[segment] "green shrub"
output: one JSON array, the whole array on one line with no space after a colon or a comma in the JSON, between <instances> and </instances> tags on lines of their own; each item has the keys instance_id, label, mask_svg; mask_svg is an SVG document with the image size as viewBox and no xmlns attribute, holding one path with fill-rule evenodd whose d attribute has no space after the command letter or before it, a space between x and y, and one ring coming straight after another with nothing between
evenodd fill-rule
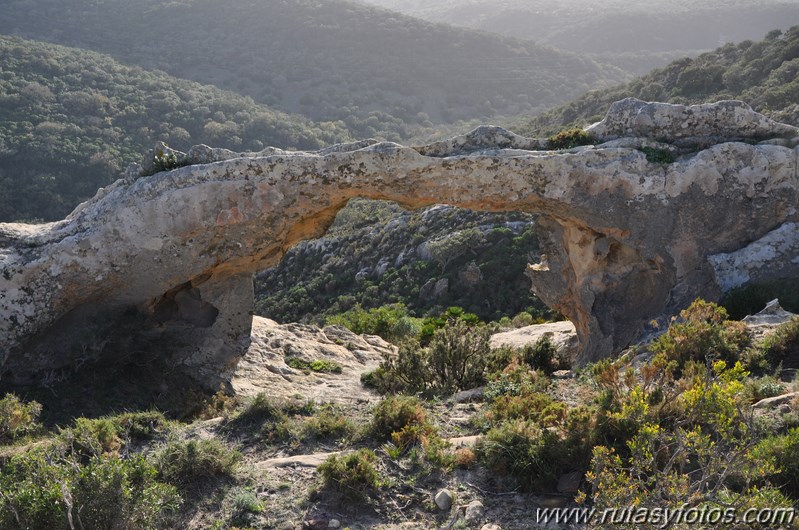
<instances>
[{"instance_id":1,"label":"green shrub","mask_svg":"<svg viewBox=\"0 0 799 530\"><path fill-rule=\"evenodd\" d=\"M328 440L338 440L350 437L356 432L356 428L352 421L347 418L343 413L332 407L325 407L318 411L307 419L302 426L302 434L305 439Z\"/></svg>"},{"instance_id":2,"label":"green shrub","mask_svg":"<svg viewBox=\"0 0 799 530\"><path fill-rule=\"evenodd\" d=\"M519 328L528 326L532 325L536 322L533 317L529 312L523 311L514 316L510 324L515 328Z\"/></svg>"},{"instance_id":3,"label":"green shrub","mask_svg":"<svg viewBox=\"0 0 799 530\"><path fill-rule=\"evenodd\" d=\"M180 498L173 486L157 482L157 472L140 454L124 459L115 456L102 456L93 458L88 465L82 467L75 481L72 495L73 515L80 523L79 528L116 528L127 529L152 528L169 522L179 506Z\"/></svg>"},{"instance_id":4,"label":"green shrub","mask_svg":"<svg viewBox=\"0 0 799 530\"><path fill-rule=\"evenodd\" d=\"M432 385L436 390L445 393L450 393L459 390L472 388L484 383L484 373L490 349L490 330L485 326L470 327L465 321L459 319L452 322L445 327L435 332L430 342L428 363L433 380Z\"/></svg>"},{"instance_id":5,"label":"green shrub","mask_svg":"<svg viewBox=\"0 0 799 530\"><path fill-rule=\"evenodd\" d=\"M286 357L286 364L293 368L304 371L310 371L324 373L334 373L338 374L342 373L342 366L335 362L325 359L316 359L309 362L296 357Z\"/></svg>"},{"instance_id":6,"label":"green shrub","mask_svg":"<svg viewBox=\"0 0 799 530\"><path fill-rule=\"evenodd\" d=\"M728 320L726 311L723 307L698 299L680 313L680 321L672 324L667 331L652 343L651 350L655 353L663 353L668 360L676 361L679 368L689 361L696 361L704 364L708 360L721 359L731 364L739 359L741 353L750 341L745 324Z\"/></svg>"},{"instance_id":7,"label":"green shrub","mask_svg":"<svg viewBox=\"0 0 799 530\"><path fill-rule=\"evenodd\" d=\"M663 164L665 165L673 163L676 159L675 155L667 149L654 148L650 147L643 147L639 150L644 153L648 162L658 164Z\"/></svg>"},{"instance_id":8,"label":"green shrub","mask_svg":"<svg viewBox=\"0 0 799 530\"><path fill-rule=\"evenodd\" d=\"M401 431L407 427L427 424L427 414L418 398L407 396L389 396L380 402L374 409L372 414L371 433L380 441L390 440L393 434Z\"/></svg>"},{"instance_id":9,"label":"green shrub","mask_svg":"<svg viewBox=\"0 0 799 530\"><path fill-rule=\"evenodd\" d=\"M51 448L46 450L34 450L12 457L0 472L0 528L11 528L24 530L84 528L111 528L125 530L172 528L172 519L182 500L174 487L157 481L155 469L140 455L122 459L116 455L93 456L86 464L81 464L68 453L61 453Z\"/></svg>"},{"instance_id":10,"label":"green shrub","mask_svg":"<svg viewBox=\"0 0 799 530\"><path fill-rule=\"evenodd\" d=\"M490 358L490 329L485 325L471 326L462 318L453 318L445 322L443 327L433 330L428 347L421 347L416 341L409 341L402 344L396 357L385 360L378 369L362 376L361 380L364 385L371 386L382 393L405 393L409 394L426 393L448 394L458 390L467 389L480 385L484 380L484 373Z\"/></svg>"},{"instance_id":11,"label":"green shrub","mask_svg":"<svg viewBox=\"0 0 799 530\"><path fill-rule=\"evenodd\" d=\"M118 427L111 418L90 419L84 418L77 418L73 427L61 431L60 436L68 445L73 453L84 458L90 458L98 455L116 453L122 448L123 444Z\"/></svg>"},{"instance_id":12,"label":"green shrub","mask_svg":"<svg viewBox=\"0 0 799 530\"><path fill-rule=\"evenodd\" d=\"M428 421L426 412L417 398L408 396L390 396L378 404L373 411L373 415L370 432L379 441L392 441L395 450L392 456L398 457L412 449L421 448L429 461L435 464L445 466L450 464L449 454L445 454L448 444L440 437L435 426Z\"/></svg>"},{"instance_id":13,"label":"green shrub","mask_svg":"<svg viewBox=\"0 0 799 530\"><path fill-rule=\"evenodd\" d=\"M773 461L775 465L774 475L770 478L772 483L778 485L785 492L795 499L799 496L799 428L793 428L783 435L767 437L759 443L755 451L760 461Z\"/></svg>"},{"instance_id":14,"label":"green shrub","mask_svg":"<svg viewBox=\"0 0 799 530\"><path fill-rule=\"evenodd\" d=\"M369 495L373 494L380 486L380 475L375 467L377 458L374 452L368 449L360 449L344 456L332 455L318 467L318 472L321 476L325 487L334 490L346 498L355 501L363 500Z\"/></svg>"},{"instance_id":15,"label":"green shrub","mask_svg":"<svg viewBox=\"0 0 799 530\"><path fill-rule=\"evenodd\" d=\"M550 149L569 149L584 145L589 145L595 143L585 130L576 127L568 130L561 131L554 135L548 138L548 145Z\"/></svg>"},{"instance_id":16,"label":"green shrub","mask_svg":"<svg viewBox=\"0 0 799 530\"><path fill-rule=\"evenodd\" d=\"M419 320L409 316L405 307L401 304L392 304L366 310L359 305L343 313L328 317L325 322L326 325L340 325L358 334L366 334L377 335L390 342L399 342L417 335L420 329Z\"/></svg>"},{"instance_id":17,"label":"green shrub","mask_svg":"<svg viewBox=\"0 0 799 530\"><path fill-rule=\"evenodd\" d=\"M94 419L82 418L77 418L73 426L60 431L59 438L70 448L71 452L83 459L102 454L118 453L123 447L131 442L141 442L165 435L170 427L170 423L161 412L153 411L149 412L126 413Z\"/></svg>"},{"instance_id":18,"label":"green shrub","mask_svg":"<svg viewBox=\"0 0 799 530\"><path fill-rule=\"evenodd\" d=\"M382 362L378 368L361 376L362 383L373 388L383 394L403 393L412 394L423 392L429 387L432 377L427 362L427 351L414 341L409 341L402 344L395 358L389 358Z\"/></svg>"},{"instance_id":19,"label":"green shrub","mask_svg":"<svg viewBox=\"0 0 799 530\"><path fill-rule=\"evenodd\" d=\"M764 373L778 367L782 361L799 355L799 318L795 318L780 325L776 329L746 351L743 355L749 369L756 373Z\"/></svg>"},{"instance_id":20,"label":"green shrub","mask_svg":"<svg viewBox=\"0 0 799 530\"><path fill-rule=\"evenodd\" d=\"M237 451L229 449L224 443L215 439L203 439L201 440L178 440L170 441L155 454L153 461L160 477L167 482L182 488L196 487L212 479L224 477L231 477L234 473L241 458L241 454Z\"/></svg>"},{"instance_id":21,"label":"green shrub","mask_svg":"<svg viewBox=\"0 0 799 530\"><path fill-rule=\"evenodd\" d=\"M281 422L286 420L287 416L280 406L276 405L269 396L264 393L259 393L247 403L241 411L233 416L226 427L226 429L240 428L244 427L249 428L262 424L268 421L275 422Z\"/></svg>"},{"instance_id":22,"label":"green shrub","mask_svg":"<svg viewBox=\"0 0 799 530\"><path fill-rule=\"evenodd\" d=\"M41 425L38 422L38 418L41 411L41 405L34 401L23 403L16 395L8 393L0 401L0 444L12 442L26 435L35 433L41 429Z\"/></svg>"},{"instance_id":23,"label":"green shrub","mask_svg":"<svg viewBox=\"0 0 799 530\"><path fill-rule=\"evenodd\" d=\"M495 473L514 477L526 491L552 491L560 475L567 469L564 465L565 453L562 441L558 435L550 430L542 427L534 421L523 419L517 419L502 423L488 431L485 438L477 447L478 457L483 465Z\"/></svg>"},{"instance_id":24,"label":"green shrub","mask_svg":"<svg viewBox=\"0 0 799 530\"><path fill-rule=\"evenodd\" d=\"M744 394L748 402L754 403L763 399L777 396L785 392L785 386L773 376L765 376L763 377L747 379L744 386Z\"/></svg>"},{"instance_id":25,"label":"green shrub","mask_svg":"<svg viewBox=\"0 0 799 530\"><path fill-rule=\"evenodd\" d=\"M165 152L162 150L158 150L153 157L153 167L152 174L164 171L170 171L188 165L188 160L185 156L180 158L178 156L174 151L169 151Z\"/></svg>"},{"instance_id":26,"label":"green shrub","mask_svg":"<svg viewBox=\"0 0 799 530\"><path fill-rule=\"evenodd\" d=\"M551 340L549 334L545 334L532 345L526 345L522 350L522 360L533 369L540 370L547 375L551 375L558 367L557 361L558 357L558 351L557 347Z\"/></svg>"},{"instance_id":27,"label":"green shrub","mask_svg":"<svg viewBox=\"0 0 799 530\"><path fill-rule=\"evenodd\" d=\"M231 490L230 495L232 506L231 524L235 525L250 526L252 515L262 513L265 509L263 503L259 500L254 491L241 487L236 487Z\"/></svg>"},{"instance_id":28,"label":"green shrub","mask_svg":"<svg viewBox=\"0 0 799 530\"><path fill-rule=\"evenodd\" d=\"M522 419L529 419L545 427L558 426L565 418L569 409L566 404L555 400L547 394L522 390L518 395L498 395L490 404L489 409L485 414L487 421L498 423L509 420Z\"/></svg>"},{"instance_id":29,"label":"green shrub","mask_svg":"<svg viewBox=\"0 0 799 530\"><path fill-rule=\"evenodd\" d=\"M671 382L666 378L659 381L642 369L641 375L626 371L620 381L628 390L621 397L615 392L608 417L631 428L613 447L598 445L594 447L591 469L586 478L592 486L590 493L592 504L598 508L632 505L653 506L670 506L688 502L692 507L700 503L723 507L732 497L744 504L757 501L758 487L773 470L770 462L760 457L752 450L760 435L747 410L743 392L746 374L740 362L729 368L724 361L715 361L710 369L698 363L685 364L682 379ZM661 369L669 370L662 357L659 362ZM703 480L693 480L700 475Z\"/></svg>"}]
</instances>

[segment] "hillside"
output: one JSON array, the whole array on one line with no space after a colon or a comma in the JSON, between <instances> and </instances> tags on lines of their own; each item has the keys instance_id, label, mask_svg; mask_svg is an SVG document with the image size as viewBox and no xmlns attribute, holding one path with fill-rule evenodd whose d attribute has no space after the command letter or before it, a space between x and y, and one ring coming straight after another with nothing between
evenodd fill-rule
<instances>
[{"instance_id":1,"label":"hillside","mask_svg":"<svg viewBox=\"0 0 799 530\"><path fill-rule=\"evenodd\" d=\"M256 312L281 322L310 321L323 322L325 318L352 309L356 304L368 309L398 303L407 307L418 316L437 315L449 306L458 306L487 320L497 320L504 316L512 317L525 310L538 317L553 315L530 291L530 281L524 274L528 262L537 260L539 252L537 239L533 231L534 217L522 214L491 214L444 206L409 212L394 203L379 201L355 200L341 211L325 236L317 240L303 242L290 250L279 265L256 276Z\"/></svg>"},{"instance_id":2,"label":"hillside","mask_svg":"<svg viewBox=\"0 0 799 530\"><path fill-rule=\"evenodd\" d=\"M119 0L10 0L0 5L0 32L104 52L126 63L164 70L175 76L227 88L288 112L298 112L317 120L344 120L353 136L368 137L379 134L395 140L408 136L411 127L539 112L593 89L623 80L623 72L585 58L527 42L470 30L429 23L388 11L337 0L233 0L226 2L207 0L144 0L136 3Z\"/></svg>"},{"instance_id":3,"label":"hillside","mask_svg":"<svg viewBox=\"0 0 799 530\"><path fill-rule=\"evenodd\" d=\"M138 162L144 152L160 139L181 150L202 142L232 149L258 150L267 145L307 149L318 148L348 138L341 123L314 124L308 119L279 112L244 97L209 86L174 78L164 73L125 66L104 55L0 35L0 221L27 219L55 220L62 218L80 202L94 195L97 189L115 180L130 162Z\"/></svg>"},{"instance_id":4,"label":"hillside","mask_svg":"<svg viewBox=\"0 0 799 530\"><path fill-rule=\"evenodd\" d=\"M747 41L737 44L729 44L694 58L681 59L619 87L591 92L569 103L529 120L518 120L512 128L521 134L531 135L550 134L571 125L584 126L599 120L612 102L628 97L635 97L643 100L690 104L728 99L739 99L747 102L756 110L784 123L799 124L799 26L795 26L783 33L777 30L770 32L763 41Z\"/></svg>"},{"instance_id":5,"label":"hillside","mask_svg":"<svg viewBox=\"0 0 799 530\"><path fill-rule=\"evenodd\" d=\"M630 0L614 0L602 3L600 7L589 7L581 0L567 0L555 3L538 0L447 0L439 2L428 2L421 0L362 0L366 2L428 20L484 30L522 39L527 39L573 52L594 54L603 61L615 64L631 72L644 73L679 57L698 54L726 43L758 38L773 28L785 29L799 22L799 3L782 0L765 0L754 3L746 0L712 0L699 3L679 0L656 0L649 2Z\"/></svg>"}]
</instances>

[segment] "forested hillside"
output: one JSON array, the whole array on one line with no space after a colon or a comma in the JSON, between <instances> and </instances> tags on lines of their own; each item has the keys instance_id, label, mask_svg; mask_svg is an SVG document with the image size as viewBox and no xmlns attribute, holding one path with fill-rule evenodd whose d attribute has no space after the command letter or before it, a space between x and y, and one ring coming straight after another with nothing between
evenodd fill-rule
<instances>
[{"instance_id":1,"label":"forested hillside","mask_svg":"<svg viewBox=\"0 0 799 530\"><path fill-rule=\"evenodd\" d=\"M685 58L619 87L591 92L569 103L529 120L520 120L513 128L521 134L534 135L549 134L570 125L584 126L601 119L612 102L631 96L644 100L692 104L728 99L742 99L755 109L785 123L799 125L799 26L794 26L783 33L778 30L771 31L763 41L747 41L737 44L729 44L693 59Z\"/></svg>"},{"instance_id":2,"label":"forested hillside","mask_svg":"<svg viewBox=\"0 0 799 530\"><path fill-rule=\"evenodd\" d=\"M709 0L701 2L690 2L683 0L611 0L592 6L581 0L564 0L555 3L543 0L447 0L432 2L425 0L361 0L367 3L384 7L428 20L481 29L554 46L560 49L590 54L636 73L645 73L678 57L696 55L725 43L759 38L773 28L785 29L799 22L799 4L786 0Z\"/></svg>"},{"instance_id":3,"label":"forested hillside","mask_svg":"<svg viewBox=\"0 0 799 530\"><path fill-rule=\"evenodd\" d=\"M355 200L342 210L325 236L317 240L304 242L289 251L279 265L259 275L256 282L256 312L279 321L288 322L304 320L317 321L357 307L373 308L388 304L401 304L418 315L436 315L451 306L458 306L487 320L494 320L527 310L535 316L548 315L546 307L530 293L530 281L524 274L528 263L537 261L539 256L538 242L533 230L534 217L526 214L481 213L442 205L410 213L392 202Z\"/></svg>"},{"instance_id":4,"label":"forested hillside","mask_svg":"<svg viewBox=\"0 0 799 530\"><path fill-rule=\"evenodd\" d=\"M53 220L62 218L81 201L93 196L98 188L114 181L129 162L137 162L156 140L163 140L179 150L201 143L234 149L258 150L268 145L290 148L312 149L347 139L342 123L313 123L308 119L275 111L248 98L205 85L174 78L166 74L123 65L98 53L0 36L0 222L27 219Z\"/></svg>"},{"instance_id":5,"label":"forested hillside","mask_svg":"<svg viewBox=\"0 0 799 530\"><path fill-rule=\"evenodd\" d=\"M624 80L621 70L597 64L589 59L527 42L470 30L429 23L392 12L338 0L177 0L8 0L0 4L0 32L104 52L129 64L162 69L173 75L230 89L285 111L301 113L317 120L343 120L355 137L383 136L395 140L408 136L414 127L539 112L575 97L588 90Z\"/></svg>"}]
</instances>

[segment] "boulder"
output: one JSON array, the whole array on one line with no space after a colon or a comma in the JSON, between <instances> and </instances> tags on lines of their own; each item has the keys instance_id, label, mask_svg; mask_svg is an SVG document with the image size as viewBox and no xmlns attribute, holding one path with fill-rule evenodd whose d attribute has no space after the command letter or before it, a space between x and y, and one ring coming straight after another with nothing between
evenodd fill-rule
<instances>
[{"instance_id":1,"label":"boulder","mask_svg":"<svg viewBox=\"0 0 799 530\"><path fill-rule=\"evenodd\" d=\"M447 489L440 489L436 494L434 498L434 502L439 509L443 511L448 511L451 509L454 499L453 495L451 491Z\"/></svg>"}]
</instances>

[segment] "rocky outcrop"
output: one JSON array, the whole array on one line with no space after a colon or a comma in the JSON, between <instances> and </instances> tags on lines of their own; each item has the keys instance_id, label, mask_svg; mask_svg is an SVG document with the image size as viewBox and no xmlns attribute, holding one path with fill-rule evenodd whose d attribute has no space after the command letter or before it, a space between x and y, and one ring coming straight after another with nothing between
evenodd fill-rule
<instances>
[{"instance_id":1,"label":"rocky outcrop","mask_svg":"<svg viewBox=\"0 0 799 530\"><path fill-rule=\"evenodd\" d=\"M290 400L300 393L306 399L313 399L320 402L344 402L367 401L375 399L375 394L367 390L360 382L361 374L376 369L385 357L395 354L397 349L379 337L357 335L342 327L327 327L323 329L299 324L279 324L271 320L255 316L253 320L252 341L246 353L238 363L231 380L231 388L238 396L253 396L263 391L274 398ZM324 361L341 369L333 371L317 371L290 366L291 358L309 363Z\"/></svg>"},{"instance_id":2,"label":"rocky outcrop","mask_svg":"<svg viewBox=\"0 0 799 530\"><path fill-rule=\"evenodd\" d=\"M629 102L589 130L599 144L566 151L530 151L545 144L523 140L497 128L483 127L475 133L430 147L411 147L368 141L312 153L273 150L245 155L202 147L164 160L190 165L140 178L135 170L79 207L64 221L42 225L0 224L0 358L4 379L31 380L45 371L65 369L98 355L135 355L154 351L212 388L228 380L252 339L252 272L273 265L297 242L322 235L338 210L352 197L394 200L412 209L441 202L478 210L537 212L546 259L529 269L537 296L574 322L581 345L576 360L583 363L612 353L633 342L647 322L665 311L675 311L698 295L713 298L721 292L708 256L734 252L784 224L798 222L797 148L792 148L799 130L769 121L738 102L687 108ZM678 145L680 157L672 163L652 162L641 149L601 143L622 134L645 134L649 142L678 141L661 130L679 130L682 138L713 139L714 145Z\"/></svg>"},{"instance_id":3,"label":"rocky outcrop","mask_svg":"<svg viewBox=\"0 0 799 530\"><path fill-rule=\"evenodd\" d=\"M549 337L550 341L565 355L573 356L578 350L579 345L574 325L568 321L554 322L527 326L497 333L491 336L490 343L492 348L498 348L504 346L516 349L521 349L528 345L532 345L545 336Z\"/></svg>"}]
</instances>

